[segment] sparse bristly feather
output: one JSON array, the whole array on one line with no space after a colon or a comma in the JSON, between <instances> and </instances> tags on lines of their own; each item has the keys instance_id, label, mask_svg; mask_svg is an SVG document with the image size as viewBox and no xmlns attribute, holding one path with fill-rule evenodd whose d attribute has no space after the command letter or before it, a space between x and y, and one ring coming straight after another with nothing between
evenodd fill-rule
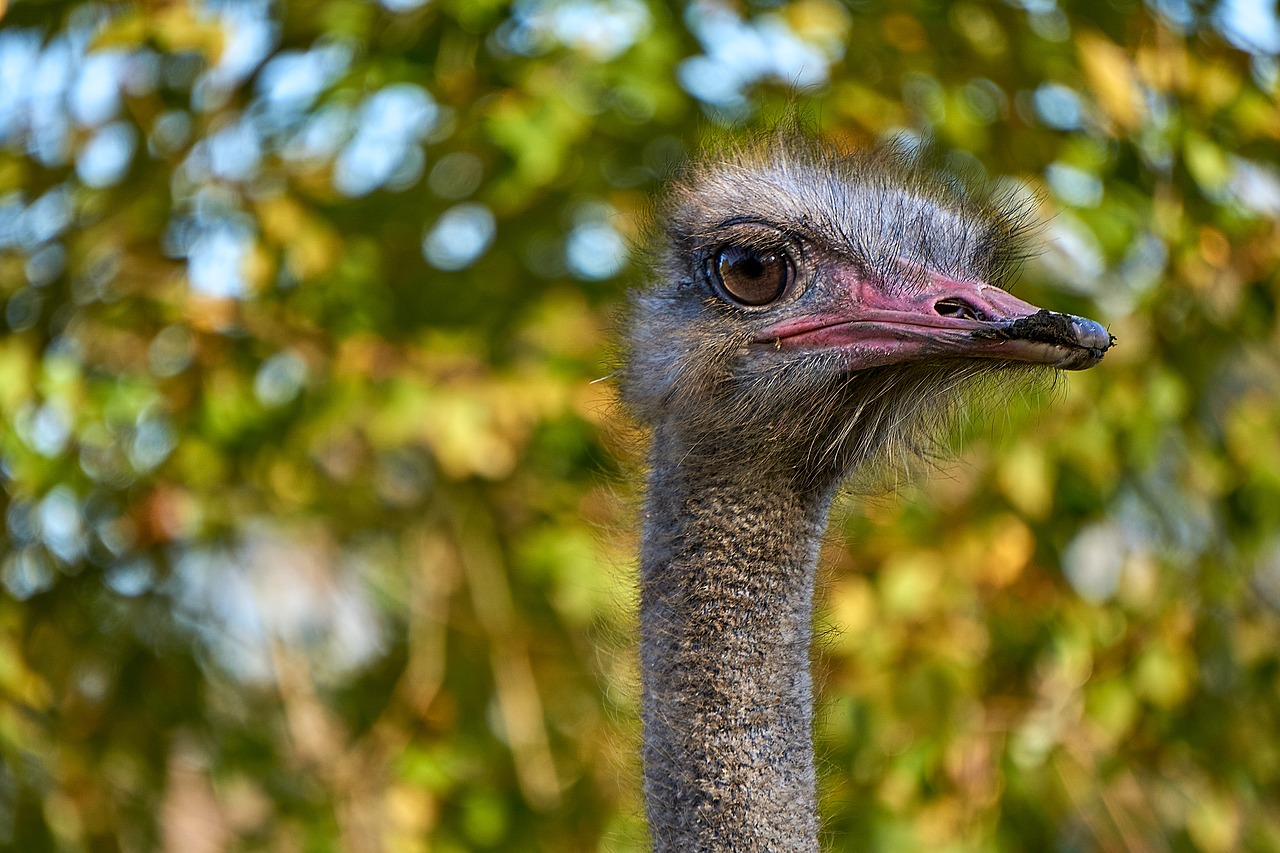
<instances>
[{"instance_id":1,"label":"sparse bristly feather","mask_svg":"<svg viewBox=\"0 0 1280 853\"><path fill-rule=\"evenodd\" d=\"M1100 325L1083 318L1044 311L1010 296L1005 286L1025 251L1026 207L992 197L929 165L925 158L886 146L854 154L836 152L799 134L779 133L688 167L661 204L649 283L631 298L623 395L631 411L651 432L641 565L641 645L646 809L655 849L662 851L809 851L818 849L809 656L815 563L832 496L851 472L887 455L922 451L974 382L995 371L1026 373L1028 367L1079 369L1095 365L1112 342Z\"/></svg>"}]
</instances>

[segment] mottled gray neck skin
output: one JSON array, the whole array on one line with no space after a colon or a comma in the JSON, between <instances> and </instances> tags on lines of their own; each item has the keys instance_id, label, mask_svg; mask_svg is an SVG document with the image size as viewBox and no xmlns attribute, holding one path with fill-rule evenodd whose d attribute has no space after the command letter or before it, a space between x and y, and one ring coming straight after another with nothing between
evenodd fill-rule
<instances>
[{"instance_id":1,"label":"mottled gray neck skin","mask_svg":"<svg viewBox=\"0 0 1280 853\"><path fill-rule=\"evenodd\" d=\"M656 851L817 851L817 824L812 732L812 689L809 657L815 565L830 503L831 488L801 488L785 478L750 470L753 460L742 460L746 468L699 465L660 429L655 441L645 511L641 577L641 652L644 688L644 775L647 812Z\"/></svg>"}]
</instances>

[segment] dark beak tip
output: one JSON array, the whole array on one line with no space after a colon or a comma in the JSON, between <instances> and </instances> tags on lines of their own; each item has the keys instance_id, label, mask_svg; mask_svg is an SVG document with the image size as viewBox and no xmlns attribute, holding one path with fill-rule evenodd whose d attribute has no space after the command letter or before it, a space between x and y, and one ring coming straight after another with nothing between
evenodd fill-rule
<instances>
[{"instance_id":1,"label":"dark beak tip","mask_svg":"<svg viewBox=\"0 0 1280 853\"><path fill-rule=\"evenodd\" d=\"M1116 344L1116 338L1098 322L1083 317L1041 309L1034 313L1001 322L984 331L981 336L990 339L1027 342L1034 344L1047 344L1057 348L1063 357L1053 365L1059 369L1076 371L1088 369L1100 363L1108 350Z\"/></svg>"},{"instance_id":2,"label":"dark beak tip","mask_svg":"<svg viewBox=\"0 0 1280 853\"><path fill-rule=\"evenodd\" d=\"M1074 339L1076 345L1091 349L1106 350L1114 344L1114 338L1105 327L1093 320L1073 315L1060 315L1065 321L1065 325Z\"/></svg>"}]
</instances>

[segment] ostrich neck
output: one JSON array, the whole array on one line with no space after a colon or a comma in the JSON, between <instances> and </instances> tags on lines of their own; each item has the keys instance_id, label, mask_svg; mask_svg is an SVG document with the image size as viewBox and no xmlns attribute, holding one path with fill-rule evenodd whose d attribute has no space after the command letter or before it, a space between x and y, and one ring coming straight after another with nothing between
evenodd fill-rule
<instances>
[{"instance_id":1,"label":"ostrich neck","mask_svg":"<svg viewBox=\"0 0 1280 853\"><path fill-rule=\"evenodd\" d=\"M815 564L830 501L830 489L807 491L746 463L739 469L698 465L659 433L655 438L646 507L641 572L641 651L644 693L644 768L647 811L656 851L817 851L817 821L812 735L812 690L809 656Z\"/></svg>"}]
</instances>

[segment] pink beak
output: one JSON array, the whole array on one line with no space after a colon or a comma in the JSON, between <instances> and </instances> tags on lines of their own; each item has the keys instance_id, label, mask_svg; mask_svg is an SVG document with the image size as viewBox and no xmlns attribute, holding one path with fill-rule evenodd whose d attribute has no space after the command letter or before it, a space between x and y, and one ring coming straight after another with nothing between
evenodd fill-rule
<instances>
[{"instance_id":1,"label":"pink beak","mask_svg":"<svg viewBox=\"0 0 1280 853\"><path fill-rule=\"evenodd\" d=\"M1039 364L1070 370L1086 369L1097 364L1115 341L1098 322L1073 315L1051 312L1020 300L1001 288L979 281L957 281L935 273L926 274L924 284L891 292L856 278L849 282L849 302L834 312L788 319L762 331L754 342L781 348L839 349L847 353L853 369L948 357L979 357Z\"/></svg>"}]
</instances>

